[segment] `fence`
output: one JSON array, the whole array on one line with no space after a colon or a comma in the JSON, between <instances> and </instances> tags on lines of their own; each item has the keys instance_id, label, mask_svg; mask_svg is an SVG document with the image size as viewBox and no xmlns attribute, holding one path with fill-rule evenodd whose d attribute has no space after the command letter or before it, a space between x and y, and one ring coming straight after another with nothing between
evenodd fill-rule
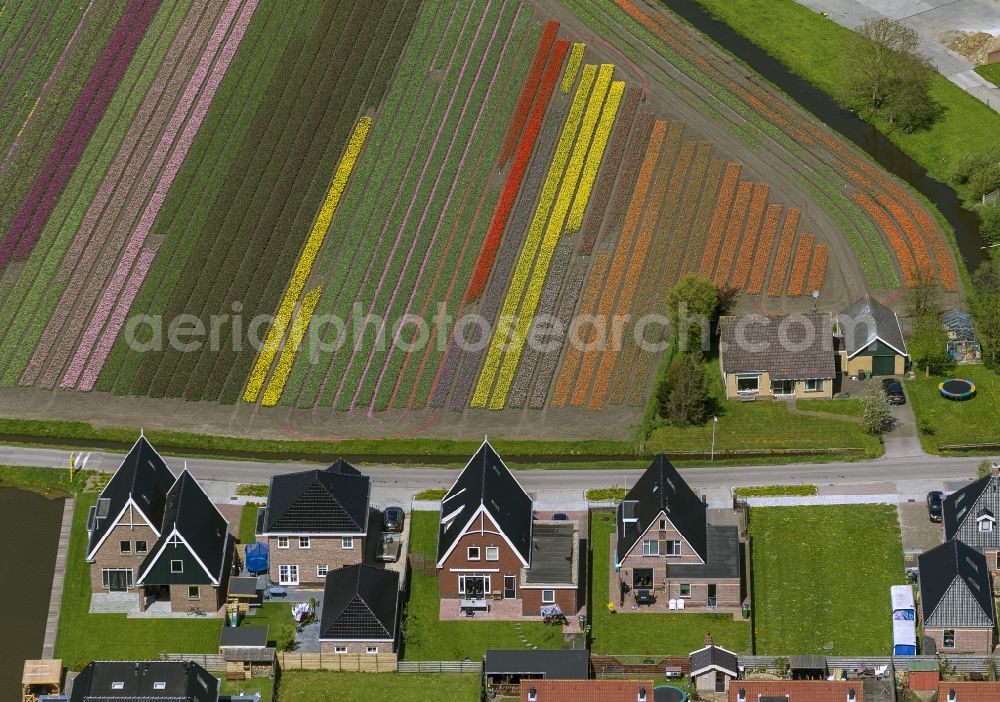
<instances>
[{"instance_id":1,"label":"fence","mask_svg":"<svg viewBox=\"0 0 1000 702\"><path fill-rule=\"evenodd\" d=\"M958 673L986 672L986 662L991 658L987 656L963 655L955 655L946 656L926 656L846 657L826 656L828 671L837 668L850 670L865 667L875 668L889 664L898 671L908 672L911 665L914 661L940 663L946 662ZM757 670L777 673L778 667L774 662L780 657L768 656L738 656L739 666L749 672ZM791 657L786 655L783 660L787 663Z\"/></svg>"},{"instance_id":2,"label":"fence","mask_svg":"<svg viewBox=\"0 0 1000 702\"><path fill-rule=\"evenodd\" d=\"M827 495L739 497L738 500L750 507L776 507L809 506L876 504L896 504L899 500L899 495L895 493L887 494L863 495Z\"/></svg>"},{"instance_id":3,"label":"fence","mask_svg":"<svg viewBox=\"0 0 1000 702\"><path fill-rule=\"evenodd\" d=\"M356 654L306 653L286 652L277 654L277 662L282 670L312 670L335 671L368 672L396 672L398 659L396 654Z\"/></svg>"},{"instance_id":4,"label":"fence","mask_svg":"<svg viewBox=\"0 0 1000 702\"><path fill-rule=\"evenodd\" d=\"M992 191L991 193L983 194L982 199L982 203L984 206L986 205L995 203L1000 197L1000 189ZM998 54L998 57L1000 57L1000 52L994 52Z\"/></svg>"},{"instance_id":5,"label":"fence","mask_svg":"<svg viewBox=\"0 0 1000 702\"><path fill-rule=\"evenodd\" d=\"M190 661L196 663L201 666L207 671L213 673L226 673L226 664L223 655L219 654L192 654L160 653L160 660L167 661Z\"/></svg>"},{"instance_id":6,"label":"fence","mask_svg":"<svg viewBox=\"0 0 1000 702\"><path fill-rule=\"evenodd\" d=\"M399 661L396 672L403 673L459 673L482 674L483 666L482 661Z\"/></svg>"},{"instance_id":7,"label":"fence","mask_svg":"<svg viewBox=\"0 0 1000 702\"><path fill-rule=\"evenodd\" d=\"M685 675L690 673L690 660L688 656L636 655L598 655L591 655L591 662L595 676L599 679L611 679L629 677L649 676L662 677L667 669L675 670Z\"/></svg>"}]
</instances>

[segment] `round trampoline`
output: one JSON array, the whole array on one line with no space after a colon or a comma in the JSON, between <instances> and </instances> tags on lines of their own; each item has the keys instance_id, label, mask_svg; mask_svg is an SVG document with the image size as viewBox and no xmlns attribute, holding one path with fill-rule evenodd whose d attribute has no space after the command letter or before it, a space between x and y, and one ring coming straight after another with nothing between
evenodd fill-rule
<instances>
[{"instance_id":1,"label":"round trampoline","mask_svg":"<svg viewBox=\"0 0 1000 702\"><path fill-rule=\"evenodd\" d=\"M654 702L687 702L688 696L684 690L678 687L671 685L659 685L654 688Z\"/></svg>"},{"instance_id":2,"label":"round trampoline","mask_svg":"<svg viewBox=\"0 0 1000 702\"><path fill-rule=\"evenodd\" d=\"M941 395L947 399L959 401L972 398L976 392L976 386L970 380L958 378L949 378L939 384L938 388Z\"/></svg>"}]
</instances>

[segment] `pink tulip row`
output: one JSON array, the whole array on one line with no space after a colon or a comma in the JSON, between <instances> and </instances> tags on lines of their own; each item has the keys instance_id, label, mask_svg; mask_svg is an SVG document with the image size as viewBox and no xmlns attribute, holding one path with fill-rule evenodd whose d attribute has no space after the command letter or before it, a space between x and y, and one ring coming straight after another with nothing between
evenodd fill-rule
<instances>
[{"instance_id":1,"label":"pink tulip row","mask_svg":"<svg viewBox=\"0 0 1000 702\"><path fill-rule=\"evenodd\" d=\"M494 65L494 69L486 91L479 104L479 108L458 164L444 204L440 209L437 223L418 270L416 279L413 283L402 318L406 318L411 313L414 300L419 289L430 257L459 182L462 177L464 165L473 144L478 136L480 124L508 50L523 6L519 4L499 54ZM483 53L472 83L459 115L458 125L462 123L497 34L498 24L494 28L486 49ZM372 397L377 398L398 341L401 329L397 329L396 333L376 382ZM439 171L417 228L418 234L421 229L443 171ZM358 383L358 388L352 401L353 407L374 358L374 348ZM447 163L459 133L456 127L443 162ZM403 267L404 272L408 267L417 239L416 234ZM400 286L398 282L386 309L391 311ZM371 417L375 404L373 400L368 412ZM502 16L506 0L500 10Z\"/></svg>"},{"instance_id":2,"label":"pink tulip row","mask_svg":"<svg viewBox=\"0 0 1000 702\"><path fill-rule=\"evenodd\" d=\"M80 158L90 137L104 113L112 96L160 3L160 0L132 0L100 57L66 122L63 126L0 246L0 268L5 267L12 257L25 258L29 254Z\"/></svg>"},{"instance_id":3,"label":"pink tulip row","mask_svg":"<svg viewBox=\"0 0 1000 702\"><path fill-rule=\"evenodd\" d=\"M195 36L201 11L190 11L170 48L160 72L132 121L119 149L105 174L97 194L91 202L68 250L62 258L55 285L63 291L59 303L55 307L28 365L19 382L22 386L35 384L56 339L61 337L57 351L58 363L49 363L41 385L52 388L76 338L63 332L67 329L78 329L82 322L76 327L67 327L67 320L74 309L90 310L102 286L87 283L99 255L106 251L118 252L124 245L127 229L119 228L114 239L108 243L114 221L122 212L122 203L127 201L129 188L140 180L140 170L149 158L158 138L159 130L182 88L182 76L186 76L198 58L205 36ZM128 204L133 220L142 204ZM206 34L211 27L203 27Z\"/></svg>"},{"instance_id":4,"label":"pink tulip row","mask_svg":"<svg viewBox=\"0 0 1000 702\"><path fill-rule=\"evenodd\" d=\"M476 43L482 31L493 0L487 0L478 24L463 61L460 67L455 85L420 172L410 200L405 211L394 241L388 255L380 260L382 270L366 314L372 314L391 267L391 263L403 239L409 219L417 202L420 189L429 169L431 161L458 95L458 88L467 69ZM349 375L349 370L353 364L360 345L352 344L351 354L342 374L340 383L332 404L336 407ZM380 241L386 235L391 219L387 218L379 237ZM403 270L404 272L417 238L414 234ZM385 317L383 317L378 334L384 333ZM357 392L350 405L353 410ZM495 24L492 36L495 37L497 28ZM359 382L355 385L359 390L363 384ZM420 225L427 211L425 206ZM454 57L454 53L449 62L449 70ZM369 278L366 273L365 282Z\"/></svg>"}]
</instances>

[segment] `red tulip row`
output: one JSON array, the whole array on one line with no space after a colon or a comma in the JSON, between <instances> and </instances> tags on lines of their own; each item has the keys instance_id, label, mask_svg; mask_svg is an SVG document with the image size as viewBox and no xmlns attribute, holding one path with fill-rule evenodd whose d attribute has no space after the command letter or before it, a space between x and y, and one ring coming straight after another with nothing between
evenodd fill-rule
<instances>
[{"instance_id":1,"label":"red tulip row","mask_svg":"<svg viewBox=\"0 0 1000 702\"><path fill-rule=\"evenodd\" d=\"M741 291L746 285L758 240L758 236L768 201L769 191L769 184L760 181L755 184L748 217L744 232L744 238L736 257L735 268L729 282L729 287Z\"/></svg>"},{"instance_id":2,"label":"red tulip row","mask_svg":"<svg viewBox=\"0 0 1000 702\"><path fill-rule=\"evenodd\" d=\"M783 293L785 280L792 253L794 239L800 216L800 210L796 208L790 208L786 216L768 286L767 295L771 297L778 297Z\"/></svg>"},{"instance_id":3,"label":"red tulip row","mask_svg":"<svg viewBox=\"0 0 1000 702\"><path fill-rule=\"evenodd\" d=\"M764 219L763 227L753 260L747 292L753 295L758 295L762 292L764 281L766 277L771 254L782 209L782 205L770 204L767 209Z\"/></svg>"},{"instance_id":4,"label":"red tulip row","mask_svg":"<svg viewBox=\"0 0 1000 702\"><path fill-rule=\"evenodd\" d=\"M815 236L809 233L803 233L800 237L793 264L787 292L792 296L798 296L803 294L805 285L806 278L809 268L809 262L812 254Z\"/></svg>"},{"instance_id":5,"label":"red tulip row","mask_svg":"<svg viewBox=\"0 0 1000 702\"><path fill-rule=\"evenodd\" d=\"M700 275L707 278L711 277L714 266L719 254L719 249L721 245L725 226L736 189L741 166L738 162L730 162L727 167L709 228L708 237L701 261L700 270Z\"/></svg>"}]
</instances>

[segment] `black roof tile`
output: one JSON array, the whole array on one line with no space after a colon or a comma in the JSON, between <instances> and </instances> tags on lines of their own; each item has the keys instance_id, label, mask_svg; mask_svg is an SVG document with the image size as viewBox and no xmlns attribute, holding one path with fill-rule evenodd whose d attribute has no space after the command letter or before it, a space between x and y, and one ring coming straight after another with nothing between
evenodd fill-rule
<instances>
[{"instance_id":1,"label":"black roof tile","mask_svg":"<svg viewBox=\"0 0 1000 702\"><path fill-rule=\"evenodd\" d=\"M397 631L399 595L399 573L364 564L360 564L329 571L326 577L319 635L321 639L344 640L395 640Z\"/></svg>"},{"instance_id":2,"label":"black roof tile","mask_svg":"<svg viewBox=\"0 0 1000 702\"><path fill-rule=\"evenodd\" d=\"M73 682L70 702L109 702L113 700L169 700L173 702L217 702L220 683L202 667L193 662L153 661L94 661L87 665Z\"/></svg>"},{"instance_id":3,"label":"black roof tile","mask_svg":"<svg viewBox=\"0 0 1000 702\"><path fill-rule=\"evenodd\" d=\"M278 475L272 478L263 523L264 533L366 533L370 495L370 479L342 460L338 460L328 468Z\"/></svg>"}]
</instances>

